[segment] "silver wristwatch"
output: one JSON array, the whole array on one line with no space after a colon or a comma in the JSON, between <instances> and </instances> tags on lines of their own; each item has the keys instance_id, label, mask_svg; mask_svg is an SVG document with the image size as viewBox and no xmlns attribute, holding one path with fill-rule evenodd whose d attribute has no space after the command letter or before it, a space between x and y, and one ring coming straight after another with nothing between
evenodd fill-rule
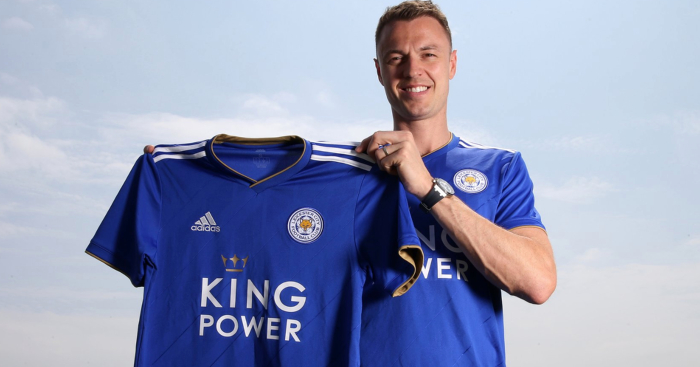
<instances>
[{"instance_id":1,"label":"silver wristwatch","mask_svg":"<svg viewBox=\"0 0 700 367\"><path fill-rule=\"evenodd\" d=\"M450 184L444 180L440 178L433 178L433 186L429 193L425 197L420 205L421 207L426 213L429 212L434 205L441 200L446 197L454 195L454 190Z\"/></svg>"}]
</instances>

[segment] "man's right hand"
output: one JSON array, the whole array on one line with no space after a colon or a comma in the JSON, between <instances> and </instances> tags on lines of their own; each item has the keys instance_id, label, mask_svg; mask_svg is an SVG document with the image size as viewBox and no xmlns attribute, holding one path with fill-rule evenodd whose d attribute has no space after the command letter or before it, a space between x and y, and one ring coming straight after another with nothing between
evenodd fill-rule
<instances>
[{"instance_id":1,"label":"man's right hand","mask_svg":"<svg viewBox=\"0 0 700 367\"><path fill-rule=\"evenodd\" d=\"M154 150L154 146L152 145L148 145L143 148L143 153L146 154L152 154Z\"/></svg>"},{"instance_id":2,"label":"man's right hand","mask_svg":"<svg viewBox=\"0 0 700 367\"><path fill-rule=\"evenodd\" d=\"M406 190L410 193L414 195L421 201L432 188L433 184L433 179L426 167L423 161L420 153L416 145L411 132L407 131L378 131L371 136L363 140L355 150L357 153L364 152L375 159L379 168L384 171L391 174L398 175Z\"/></svg>"}]
</instances>

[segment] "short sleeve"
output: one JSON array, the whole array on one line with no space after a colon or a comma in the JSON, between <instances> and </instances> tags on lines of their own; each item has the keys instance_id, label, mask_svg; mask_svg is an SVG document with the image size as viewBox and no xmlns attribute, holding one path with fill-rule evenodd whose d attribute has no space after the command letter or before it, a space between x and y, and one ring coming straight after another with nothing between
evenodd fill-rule
<instances>
[{"instance_id":1,"label":"short sleeve","mask_svg":"<svg viewBox=\"0 0 700 367\"><path fill-rule=\"evenodd\" d=\"M135 164L86 250L87 253L126 275L134 286L143 286L146 265L155 266L155 254L158 236L160 229L160 213L161 205L160 184L154 162L150 155L143 155Z\"/></svg>"},{"instance_id":2,"label":"short sleeve","mask_svg":"<svg viewBox=\"0 0 700 367\"><path fill-rule=\"evenodd\" d=\"M355 215L354 230L356 242L361 257L369 268L371 280L380 284L382 288L394 296L399 296L408 291L418 278L423 262L423 253L412 222L403 186L396 178L382 172L374 172L367 175L361 188L357 202Z\"/></svg>"},{"instance_id":3,"label":"short sleeve","mask_svg":"<svg viewBox=\"0 0 700 367\"><path fill-rule=\"evenodd\" d=\"M540 216L535 207L535 201L533 191L533 185L524 162L519 152L516 152L512 157L509 163L505 164L501 170L503 186L501 196L498 205L494 223L506 229L510 229L522 226L537 226L545 229Z\"/></svg>"}]
</instances>

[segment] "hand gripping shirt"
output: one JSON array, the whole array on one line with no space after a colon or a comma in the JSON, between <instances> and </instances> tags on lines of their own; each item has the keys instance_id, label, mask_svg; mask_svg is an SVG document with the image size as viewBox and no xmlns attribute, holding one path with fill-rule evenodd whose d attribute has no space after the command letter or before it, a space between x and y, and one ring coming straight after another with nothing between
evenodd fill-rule
<instances>
[{"instance_id":1,"label":"hand gripping shirt","mask_svg":"<svg viewBox=\"0 0 700 367\"><path fill-rule=\"evenodd\" d=\"M359 366L359 345L363 288L367 283L382 289L388 298L405 293L419 276L423 256L407 209L405 194L397 179L378 171L367 155L356 154L350 146L310 142L295 136L265 139L250 139L219 135L210 140L191 144L157 146L153 155L143 155L136 163L86 251L128 276L134 286L145 287L136 348L135 366Z\"/></svg>"},{"instance_id":2,"label":"hand gripping shirt","mask_svg":"<svg viewBox=\"0 0 700 367\"><path fill-rule=\"evenodd\" d=\"M361 346L363 366L505 366L504 335L501 291L482 276L470 263L454 241L429 213L422 212L417 197L409 195L408 200L416 231L422 242L425 258L419 282L403 297L387 302L381 295L380 289L366 292ZM424 157L424 162L431 175L448 181L453 187L457 196L474 211L501 227L509 230L520 226L534 226L545 229L534 205L533 186L519 152L488 147L461 140L454 136L447 145Z\"/></svg>"}]
</instances>

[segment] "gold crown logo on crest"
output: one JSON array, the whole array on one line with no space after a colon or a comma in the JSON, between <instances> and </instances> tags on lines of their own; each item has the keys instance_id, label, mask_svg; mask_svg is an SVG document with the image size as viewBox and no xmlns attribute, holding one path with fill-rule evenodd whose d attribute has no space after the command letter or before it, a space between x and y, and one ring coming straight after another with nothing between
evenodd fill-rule
<instances>
[{"instance_id":1,"label":"gold crown logo on crest","mask_svg":"<svg viewBox=\"0 0 700 367\"><path fill-rule=\"evenodd\" d=\"M238 258L236 254L231 258L227 258L223 255L221 255L221 257L227 272L242 272L246 265L248 260L249 256L246 256L244 259ZM233 263L233 268L228 268L227 264L229 260ZM242 261L242 267L238 268L237 265L239 261Z\"/></svg>"}]
</instances>

